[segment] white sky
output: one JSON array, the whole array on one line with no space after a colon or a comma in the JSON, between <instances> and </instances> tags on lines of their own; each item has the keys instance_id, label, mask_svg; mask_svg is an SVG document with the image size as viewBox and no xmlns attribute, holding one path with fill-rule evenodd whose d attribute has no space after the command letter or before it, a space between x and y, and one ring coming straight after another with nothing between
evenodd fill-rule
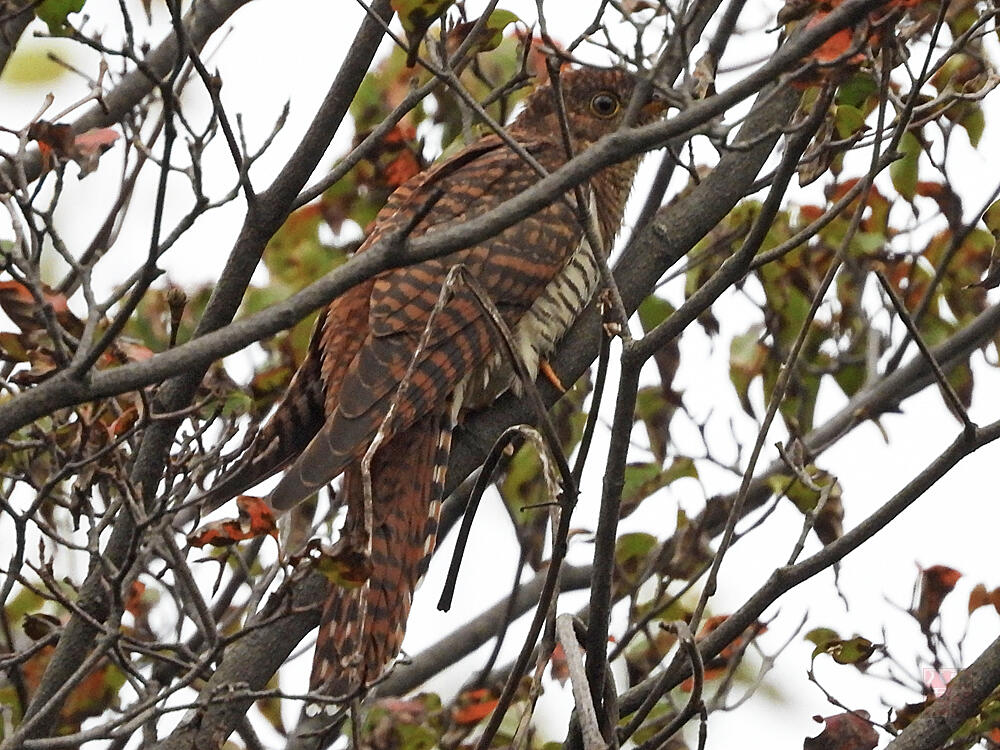
<instances>
[{"instance_id":1,"label":"white sky","mask_svg":"<svg viewBox=\"0 0 1000 750\"><path fill-rule=\"evenodd\" d=\"M947 564L965 573L945 612L946 631L955 637L960 633L968 591L979 581L991 588L1000 584L995 555L996 493L993 480L1000 447L994 444L965 460L883 533L844 561L840 581L851 605L848 613L834 592L830 571L799 587L766 614L776 618L763 641L769 648L778 647L808 611L808 628L824 625L880 641L885 624L893 650L900 655L919 647L920 639L913 621L886 601L906 607L917 565ZM253 174L258 190L292 150L348 48L362 13L355 3L258 0L236 13L224 44L210 62L223 72L222 98L230 112L242 112L251 144L266 136L286 99L293 105L287 124ZM959 428L933 388L903 404L903 413L882 419L892 443L886 445L874 425L864 425L820 458L820 465L841 478L848 529L881 504L957 436ZM512 531L496 500L485 503L477 519L452 612L442 614L435 609L442 574L450 558L451 540L444 544L415 603L405 648L414 654L506 594L516 561ZM799 747L803 737L819 733L810 716L838 713L805 678L811 645L796 639L779 661L769 683L784 695L784 706L760 694L741 711L711 717L708 747L721 748L745 743L747 736L766 736L771 747ZM753 425L742 414L728 379L728 337L743 332L755 311L744 301L734 301L719 314L723 332L715 345L700 335L686 336L678 382L688 407L696 416L734 414L741 436L752 436ZM776 565L785 560L797 536L802 517L784 502L765 529L736 546L727 557L713 611L730 612L763 582ZM170 278L182 284L211 279L219 272L243 214L237 201L201 220L164 261ZM101 219L118 178L114 166L107 164L84 181L68 180L59 220L75 230L69 238L84 245ZM151 171L138 191L134 212L116 249L99 265L98 283L110 289L145 255L156 178ZM825 685L854 706L877 712L881 695L898 704L917 697L892 691L888 685L822 659L817 670ZM694 514L704 497L696 482L683 479L622 524L623 530L645 530L656 524L664 537L679 506ZM996 173L980 166L997 163L996 113L991 111L979 157L972 155L962 183L969 211L992 189ZM36 112L45 89L17 85L0 79L1 124L18 128ZM590 20L593 0L586 3L548 2L550 31L565 41L573 38ZM997 419L997 372L981 365L971 417L983 423ZM573 526L593 527L600 490L599 476L588 478ZM974 656L997 631L996 614L984 611L974 614L968 654ZM82 90L71 76L50 84L57 96L54 112L77 98ZM224 191L232 179L231 165L223 152L210 176L208 190ZM69 42L42 41L86 70L94 71L92 60L71 50ZM820 401L816 424L838 409L843 400L827 387ZM117 4L108 0L90 0L86 7L95 19L115 18ZM703 478L709 494L735 489L735 482L706 470ZM534 1L506 0L501 4L528 20L534 16ZM549 683L543 706L565 705L568 693ZM586 563L592 548L575 540L570 561ZM340 154L350 141L350 132L339 132L332 151ZM168 215L178 216L187 206L182 200L168 205ZM431 683L431 689L445 689L463 674ZM754 58L766 50L736 48L743 59ZM552 739L561 739L562 718L551 722ZM713 428L722 441L727 424L721 416ZM567 597L564 612L577 608L583 599ZM289 690L304 690L306 654L300 684L285 684ZM482 660L482 654L466 663L472 668ZM683 440L681 419L674 438ZM784 436L774 431L768 445ZM507 641L517 645L516 628ZM207 47L217 49L219 34Z\"/></svg>"}]
</instances>

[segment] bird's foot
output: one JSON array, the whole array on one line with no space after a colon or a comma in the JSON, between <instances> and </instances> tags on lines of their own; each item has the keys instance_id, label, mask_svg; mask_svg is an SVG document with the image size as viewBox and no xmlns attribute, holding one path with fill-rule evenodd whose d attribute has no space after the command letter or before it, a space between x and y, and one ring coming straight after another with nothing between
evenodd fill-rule
<instances>
[{"instance_id":1,"label":"bird's foot","mask_svg":"<svg viewBox=\"0 0 1000 750\"><path fill-rule=\"evenodd\" d=\"M539 363L539 372L561 393L565 393L567 390L547 360L543 358Z\"/></svg>"}]
</instances>

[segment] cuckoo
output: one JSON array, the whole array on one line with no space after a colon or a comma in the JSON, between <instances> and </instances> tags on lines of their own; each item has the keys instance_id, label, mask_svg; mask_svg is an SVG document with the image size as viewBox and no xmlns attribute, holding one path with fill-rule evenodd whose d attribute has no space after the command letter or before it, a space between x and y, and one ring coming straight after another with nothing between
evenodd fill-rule
<instances>
[{"instance_id":1,"label":"cuckoo","mask_svg":"<svg viewBox=\"0 0 1000 750\"><path fill-rule=\"evenodd\" d=\"M306 357L272 416L256 434L238 468L209 492L213 497L234 496L284 468L285 473L268 499L276 510L286 510L343 474L340 500L348 508L341 537L367 554L371 574L360 588L333 587L322 614L310 687L326 696L351 697L376 680L399 653L413 592L434 547L452 428L463 411L486 406L501 393L520 386L487 312L475 291L484 291L512 333L515 350L533 377L599 285L600 272L572 195L560 195L535 214L470 247L439 258L386 271L351 288L320 313ZM358 253L390 234L408 229L411 237L425 236L480 216L538 182L538 166L551 173L622 124L636 78L619 69L582 68L561 74L562 111L554 88L543 84L528 96L523 109L506 131L535 162L533 166L495 134L486 135L406 182L391 195ZM639 157L600 170L583 185L605 252L618 232ZM662 100L655 99L640 110L639 122L650 122L664 110ZM563 136L563 112L570 138Z\"/></svg>"}]
</instances>

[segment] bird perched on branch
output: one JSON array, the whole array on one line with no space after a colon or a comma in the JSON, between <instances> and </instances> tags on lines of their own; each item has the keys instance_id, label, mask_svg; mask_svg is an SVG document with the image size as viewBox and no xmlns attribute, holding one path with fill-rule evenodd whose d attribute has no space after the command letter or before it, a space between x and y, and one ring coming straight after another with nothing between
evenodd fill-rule
<instances>
[{"instance_id":1,"label":"bird perched on branch","mask_svg":"<svg viewBox=\"0 0 1000 750\"><path fill-rule=\"evenodd\" d=\"M348 506L341 539L367 556L371 574L359 588L333 587L321 619L310 689L335 697L353 696L377 679L400 650L414 588L434 548L452 428L461 411L484 406L517 383L493 322L475 292L484 290L512 333L514 347L532 376L592 296L599 283L599 268L586 237L584 212L594 211L598 238L606 252L619 229L639 157L598 171L582 188L590 206L579 207L572 195L560 195L544 208L490 238L450 255L383 272L347 291L321 312L305 359L273 415L255 437L239 467L209 492L216 498L236 495L284 468L286 472L268 499L276 510L287 510L343 473L341 500ZM496 134L487 135L403 184L388 199L359 253L391 234L408 230L410 238L427 235L480 216L535 184L540 178L537 166L550 173L621 125L637 79L617 69L580 68L560 75L562 106L551 84L536 88L506 132L534 160L534 166ZM652 121L665 110L658 98L642 108L639 123Z\"/></svg>"}]
</instances>

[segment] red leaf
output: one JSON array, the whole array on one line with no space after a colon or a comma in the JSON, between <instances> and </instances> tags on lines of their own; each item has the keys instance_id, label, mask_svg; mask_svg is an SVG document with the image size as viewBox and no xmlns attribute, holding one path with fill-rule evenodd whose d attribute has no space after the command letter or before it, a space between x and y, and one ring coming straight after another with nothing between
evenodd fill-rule
<instances>
[{"instance_id":1,"label":"red leaf","mask_svg":"<svg viewBox=\"0 0 1000 750\"><path fill-rule=\"evenodd\" d=\"M415 155L410 150L404 150L385 166L384 173L387 184L393 187L398 187L415 175L421 171L419 163Z\"/></svg>"},{"instance_id":2,"label":"red leaf","mask_svg":"<svg viewBox=\"0 0 1000 750\"><path fill-rule=\"evenodd\" d=\"M237 498L237 505L240 511L240 519L248 521L250 531L252 536L271 535L276 537L277 533L276 521L272 510L264 499L257 497L243 495Z\"/></svg>"}]
</instances>

